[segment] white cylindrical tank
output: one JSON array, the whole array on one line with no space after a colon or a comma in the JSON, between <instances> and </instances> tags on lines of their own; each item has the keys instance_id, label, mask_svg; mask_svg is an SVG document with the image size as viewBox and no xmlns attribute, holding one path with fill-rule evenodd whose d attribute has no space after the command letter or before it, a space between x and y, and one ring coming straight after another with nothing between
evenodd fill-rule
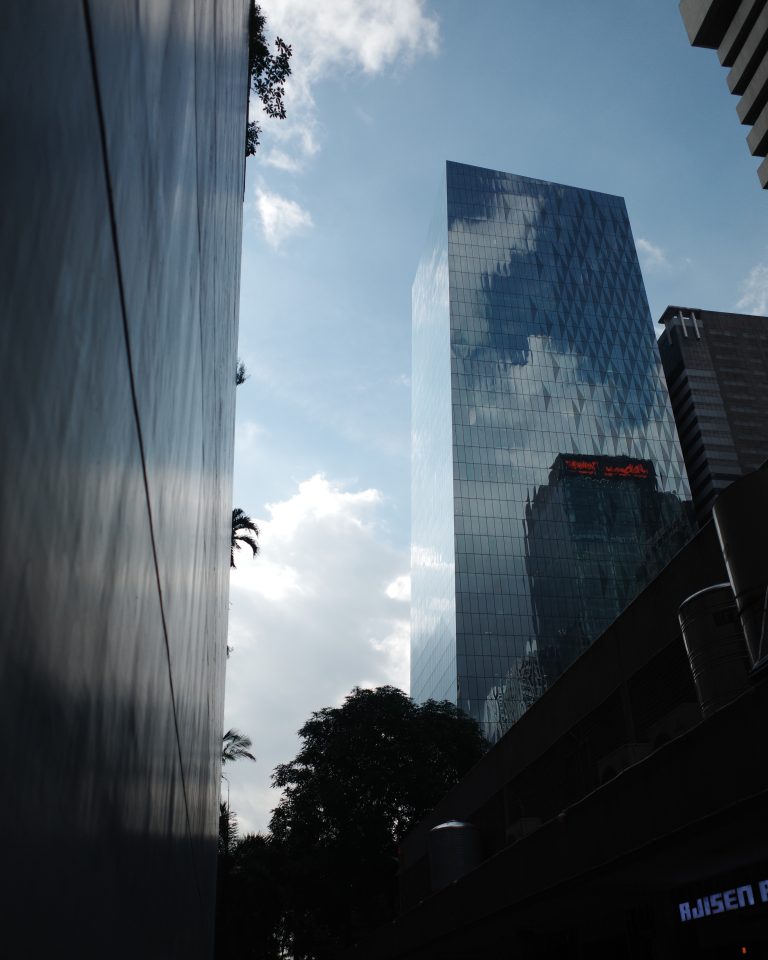
<instances>
[{"instance_id":1,"label":"white cylindrical tank","mask_svg":"<svg viewBox=\"0 0 768 960\"><path fill-rule=\"evenodd\" d=\"M699 702L705 718L738 696L747 687L749 667L746 645L740 624L732 589L728 583L711 586L694 594L680 605L678 616Z\"/></svg>"},{"instance_id":2,"label":"white cylindrical tank","mask_svg":"<svg viewBox=\"0 0 768 960\"><path fill-rule=\"evenodd\" d=\"M429 854L431 886L433 892L440 890L477 867L482 860L479 835L477 827L470 823L453 820L437 825L429 831Z\"/></svg>"},{"instance_id":3,"label":"white cylindrical tank","mask_svg":"<svg viewBox=\"0 0 768 960\"><path fill-rule=\"evenodd\" d=\"M768 658L768 497L768 469L764 468L739 479L721 493L713 506L713 516L746 640L753 666Z\"/></svg>"}]
</instances>

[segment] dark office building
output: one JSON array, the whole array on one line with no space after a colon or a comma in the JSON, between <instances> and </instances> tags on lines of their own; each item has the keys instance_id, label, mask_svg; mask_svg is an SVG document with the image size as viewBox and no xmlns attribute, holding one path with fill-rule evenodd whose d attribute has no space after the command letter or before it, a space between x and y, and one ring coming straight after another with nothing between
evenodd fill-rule
<instances>
[{"instance_id":1,"label":"dark office building","mask_svg":"<svg viewBox=\"0 0 768 960\"><path fill-rule=\"evenodd\" d=\"M611 624L399 845L401 915L348 955L351 960L475 960L488 957L513 957L521 960L764 960L768 955L768 780L762 734L768 723L768 638L764 616L768 571L765 544L768 533L768 470L741 478L718 499L713 517Z\"/></svg>"},{"instance_id":2,"label":"dark office building","mask_svg":"<svg viewBox=\"0 0 768 960\"><path fill-rule=\"evenodd\" d=\"M436 214L413 288L413 429L411 693L417 699L450 699L482 723L493 740L521 715L577 653L590 643L646 584L652 572L642 559L653 541L656 564L666 563L687 537L687 482L624 201L614 196L449 162ZM646 510L638 522L629 504L643 489L664 503L663 511ZM582 485L566 462L594 462L597 474ZM611 536L599 560L597 537ZM631 468L645 473L626 476L607 471Z\"/></svg>"},{"instance_id":3,"label":"dark office building","mask_svg":"<svg viewBox=\"0 0 768 960\"><path fill-rule=\"evenodd\" d=\"M659 348L689 479L694 505L699 519L707 519L718 494L737 478L758 468L768 457L768 318L670 306L659 321L666 328L659 341Z\"/></svg>"},{"instance_id":4,"label":"dark office building","mask_svg":"<svg viewBox=\"0 0 768 960\"><path fill-rule=\"evenodd\" d=\"M680 0L680 10L692 45L716 50L721 64L729 69L726 79L730 92L740 97L736 107L740 123L752 127L746 139L751 155L765 158L768 153L768 9L765 0ZM768 188L768 158L762 161L757 171L762 188Z\"/></svg>"},{"instance_id":5,"label":"dark office building","mask_svg":"<svg viewBox=\"0 0 768 960\"><path fill-rule=\"evenodd\" d=\"M0 479L0 746L4 775L0 819L3 957L202 959L212 955L215 875L228 594L236 352L247 92L247 5L245 0L189 0L170 2L24 0L1 5L0 74L4 145L0 159Z\"/></svg>"},{"instance_id":6,"label":"dark office building","mask_svg":"<svg viewBox=\"0 0 768 960\"><path fill-rule=\"evenodd\" d=\"M525 531L526 563L539 648L538 663L544 687L548 686L588 647L590 639L603 633L615 617L615 611L624 609L636 594L638 582L649 582L664 564L666 557L684 545L690 534L690 517L680 509L677 496L659 491L653 461L619 457L560 455L551 468L548 485L539 486L530 505L526 505ZM554 549L548 532L552 524L565 534ZM503 696L503 702L518 700L528 706L521 691L520 696Z\"/></svg>"}]
</instances>

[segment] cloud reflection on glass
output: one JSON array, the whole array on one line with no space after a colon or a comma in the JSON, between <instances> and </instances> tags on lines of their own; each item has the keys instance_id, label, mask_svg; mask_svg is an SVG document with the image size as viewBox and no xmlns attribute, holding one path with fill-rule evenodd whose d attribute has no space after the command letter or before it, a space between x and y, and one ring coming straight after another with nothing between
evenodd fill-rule
<instances>
[{"instance_id":1,"label":"cloud reflection on glass","mask_svg":"<svg viewBox=\"0 0 768 960\"><path fill-rule=\"evenodd\" d=\"M488 736L495 740L614 618L682 544L689 532L689 493L630 226L622 198L449 162L437 212L413 290L413 417L412 694L418 698L449 697L484 724ZM564 457L602 458L600 475L557 478Z\"/></svg>"}]
</instances>

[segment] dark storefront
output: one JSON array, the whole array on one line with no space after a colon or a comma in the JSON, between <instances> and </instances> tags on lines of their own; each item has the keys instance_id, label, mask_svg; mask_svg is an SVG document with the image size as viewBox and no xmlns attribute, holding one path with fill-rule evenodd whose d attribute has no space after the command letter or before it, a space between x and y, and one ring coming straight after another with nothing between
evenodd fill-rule
<instances>
[{"instance_id":1,"label":"dark storefront","mask_svg":"<svg viewBox=\"0 0 768 960\"><path fill-rule=\"evenodd\" d=\"M714 522L706 524L650 585L571 666L404 841L400 853L401 917L351 955L369 960L471 960L490 957L556 960L685 960L768 957L768 771L763 740L768 724L768 671L765 667L766 536L768 532L768 471L763 470L735 483L718 501Z\"/></svg>"}]
</instances>

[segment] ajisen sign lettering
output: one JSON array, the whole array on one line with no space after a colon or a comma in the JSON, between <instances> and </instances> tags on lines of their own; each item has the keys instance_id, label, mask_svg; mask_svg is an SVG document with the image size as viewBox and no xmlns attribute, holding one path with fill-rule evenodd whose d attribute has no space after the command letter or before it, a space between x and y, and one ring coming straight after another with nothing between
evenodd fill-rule
<instances>
[{"instance_id":1,"label":"ajisen sign lettering","mask_svg":"<svg viewBox=\"0 0 768 960\"><path fill-rule=\"evenodd\" d=\"M685 901L678 904L681 922L686 922L730 911L734 911L754 906L755 904L768 902L768 880L763 880L756 884L746 884L723 891L710 894L693 901Z\"/></svg>"}]
</instances>

